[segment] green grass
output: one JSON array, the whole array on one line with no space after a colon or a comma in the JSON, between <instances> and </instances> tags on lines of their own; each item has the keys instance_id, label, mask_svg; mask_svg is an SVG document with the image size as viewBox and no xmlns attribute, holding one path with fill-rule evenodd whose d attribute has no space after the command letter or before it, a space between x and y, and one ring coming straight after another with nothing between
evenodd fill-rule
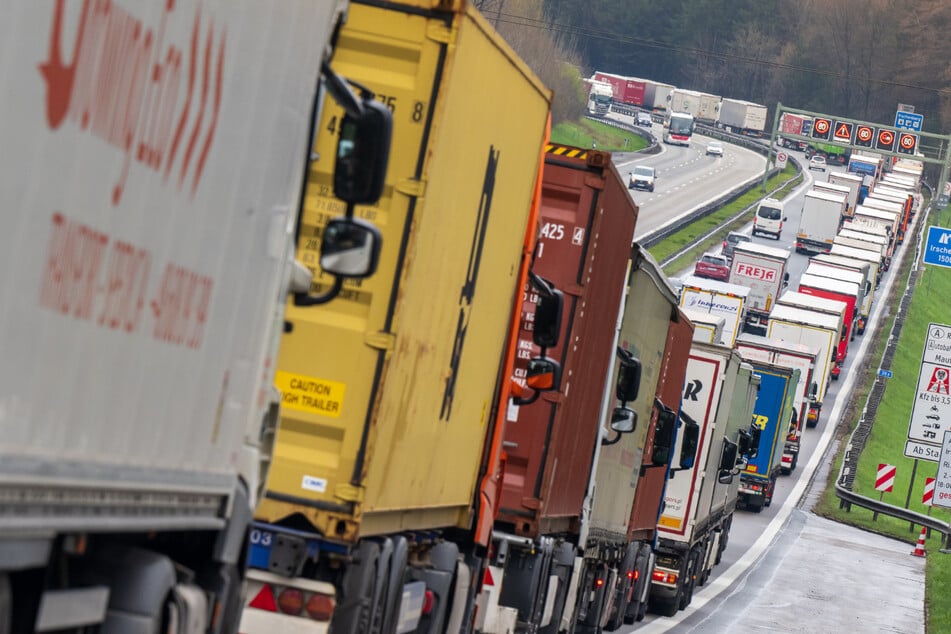
<instances>
[{"instance_id":1,"label":"green grass","mask_svg":"<svg viewBox=\"0 0 951 634\"><path fill-rule=\"evenodd\" d=\"M752 211L735 220L729 220L743 209L753 204L764 196L761 188L757 187L703 219L686 227L649 249L653 257L661 262L691 244L699 237L719 228L709 239L702 242L663 268L668 275L675 275L692 264L702 254L714 248L722 242L728 232L740 228L751 221ZM767 181L767 192L786 184L775 196L781 199L788 195L802 179L802 175L797 175L795 169L790 163L783 171Z\"/></svg>"},{"instance_id":2,"label":"green grass","mask_svg":"<svg viewBox=\"0 0 951 634\"><path fill-rule=\"evenodd\" d=\"M583 148L592 148L592 143L596 143L598 150L632 152L639 151L647 147L649 143L645 138L637 134L616 128L599 122L586 119L573 122L562 122L554 127L551 134L552 143L570 145Z\"/></svg>"},{"instance_id":3,"label":"green grass","mask_svg":"<svg viewBox=\"0 0 951 634\"><path fill-rule=\"evenodd\" d=\"M893 492L883 494L887 503L904 507L909 491L914 461L903 455L927 326L929 322L948 323L946 299L951 293L951 270L935 267L926 267L918 281L910 308L904 323L891 369L895 377L888 382L869 438L859 460L854 487L855 493L877 499L881 494L873 489L878 463L897 465L897 475ZM850 511L842 510L834 493L834 482L842 459L841 452L835 458L830 483L814 511L829 518L906 541L910 545L916 543L921 527L910 527L908 522L881 515L873 519L873 512L853 506ZM926 598L927 631L935 632L951 621L951 557L937 551L942 547L940 534L933 534L927 539ZM879 332L881 336L864 369L866 373L853 399L852 406L840 422L839 436L847 438L860 416L894 318L893 313ZM921 500L925 477L935 477L937 464L919 460L908 507L916 512L929 513ZM932 516L947 522L951 516L949 510L933 507ZM903 265L899 273L901 281L906 279L911 266ZM931 219L931 224L947 224L947 219L938 216ZM906 244L901 248L907 253L914 245ZM899 284L895 287L901 292L905 284ZM897 298L891 304L897 306Z\"/></svg>"}]
</instances>

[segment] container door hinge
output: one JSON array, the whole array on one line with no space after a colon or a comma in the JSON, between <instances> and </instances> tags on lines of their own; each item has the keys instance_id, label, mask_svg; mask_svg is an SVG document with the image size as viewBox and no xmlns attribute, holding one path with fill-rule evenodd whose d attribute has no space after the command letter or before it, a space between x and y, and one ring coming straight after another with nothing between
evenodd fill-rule
<instances>
[{"instance_id":1,"label":"container door hinge","mask_svg":"<svg viewBox=\"0 0 951 634\"><path fill-rule=\"evenodd\" d=\"M367 333L365 337L365 344L370 347L382 350L392 350L395 345L395 335L391 333L381 332L376 332L374 333Z\"/></svg>"},{"instance_id":2,"label":"container door hinge","mask_svg":"<svg viewBox=\"0 0 951 634\"><path fill-rule=\"evenodd\" d=\"M447 44L451 42L453 32L451 28L437 22L430 22L427 27L427 38L438 43Z\"/></svg>"},{"instance_id":3,"label":"container door hinge","mask_svg":"<svg viewBox=\"0 0 951 634\"><path fill-rule=\"evenodd\" d=\"M334 490L335 497L348 502L361 503L364 501L364 489L361 487L357 487L350 484L342 484L337 484Z\"/></svg>"}]
</instances>

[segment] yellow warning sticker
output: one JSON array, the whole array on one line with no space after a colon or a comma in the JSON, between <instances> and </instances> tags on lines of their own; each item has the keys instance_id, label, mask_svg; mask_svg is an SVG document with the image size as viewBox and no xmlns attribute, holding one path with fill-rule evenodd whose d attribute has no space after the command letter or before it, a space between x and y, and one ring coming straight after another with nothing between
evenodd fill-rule
<instances>
[{"instance_id":1,"label":"yellow warning sticker","mask_svg":"<svg viewBox=\"0 0 951 634\"><path fill-rule=\"evenodd\" d=\"M678 518L665 515L662 515L658 523L662 526L666 528L670 528L678 530L683 526L683 520Z\"/></svg>"},{"instance_id":2,"label":"yellow warning sticker","mask_svg":"<svg viewBox=\"0 0 951 634\"><path fill-rule=\"evenodd\" d=\"M292 409L330 417L340 417L345 390L345 384L318 378L278 371L275 378L275 384L282 393L282 406Z\"/></svg>"}]
</instances>

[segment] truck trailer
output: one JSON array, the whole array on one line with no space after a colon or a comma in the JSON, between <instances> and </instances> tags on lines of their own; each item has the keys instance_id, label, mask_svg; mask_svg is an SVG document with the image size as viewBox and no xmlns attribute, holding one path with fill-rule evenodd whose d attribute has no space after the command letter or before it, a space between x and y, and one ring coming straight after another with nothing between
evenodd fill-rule
<instances>
[{"instance_id":1,"label":"truck trailer","mask_svg":"<svg viewBox=\"0 0 951 634\"><path fill-rule=\"evenodd\" d=\"M857 333L863 335L869 321L871 308L874 300L875 280L875 270L869 262L830 254L824 254L811 257L811 261L819 263L829 267L843 270L847 272L857 272L861 274L862 283L865 290L857 324Z\"/></svg>"},{"instance_id":2,"label":"truck trailer","mask_svg":"<svg viewBox=\"0 0 951 634\"><path fill-rule=\"evenodd\" d=\"M741 242L735 246L731 264L729 282L734 285L750 288L748 297L746 319L743 325L743 330L755 334L765 334L769 314L779 295L788 283L789 276L786 270L790 254L788 250L759 244L752 242Z\"/></svg>"},{"instance_id":3,"label":"truck trailer","mask_svg":"<svg viewBox=\"0 0 951 634\"><path fill-rule=\"evenodd\" d=\"M767 107L762 105L747 101L729 98L723 98L719 110L719 126L730 132L761 138L766 126Z\"/></svg>"},{"instance_id":4,"label":"truck trailer","mask_svg":"<svg viewBox=\"0 0 951 634\"><path fill-rule=\"evenodd\" d=\"M720 340L711 342L732 347L736 337L740 333L745 322L750 291L747 287L689 275L681 279L680 304L682 309L705 312L714 317L722 317L724 321Z\"/></svg>"},{"instance_id":5,"label":"truck trailer","mask_svg":"<svg viewBox=\"0 0 951 634\"><path fill-rule=\"evenodd\" d=\"M363 633L371 621L384 628L440 630L470 620L495 517L503 425L496 413L505 410L529 261L538 227L533 205L545 140L551 94L472 6L414 2L352 3L331 61L395 111L392 158L380 202L353 210L365 221L378 221L384 242L376 275L344 285L337 300L314 308L290 305L275 367L284 399L271 470L251 538L247 618L280 603L284 593L315 609L279 613L252 631L325 631ZM306 257L312 242L326 231L328 213L341 205L329 192L327 168L319 160L310 170L303 225L297 237ZM339 108L324 108L317 125L320 131L348 135ZM336 286L318 270L314 293ZM333 154L321 135L314 149L318 157ZM520 117L508 117L513 99L519 104ZM462 160L477 168L457 170Z\"/></svg>"},{"instance_id":6,"label":"truck trailer","mask_svg":"<svg viewBox=\"0 0 951 634\"><path fill-rule=\"evenodd\" d=\"M795 248L797 253L828 253L842 222L846 207L846 196L813 190L809 190L805 195L799 226L796 237Z\"/></svg>"}]
</instances>

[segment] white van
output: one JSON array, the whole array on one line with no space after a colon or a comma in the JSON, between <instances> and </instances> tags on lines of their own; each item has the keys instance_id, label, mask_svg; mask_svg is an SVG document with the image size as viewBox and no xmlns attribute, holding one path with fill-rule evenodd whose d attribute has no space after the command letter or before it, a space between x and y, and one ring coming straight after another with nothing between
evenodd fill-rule
<instances>
[{"instance_id":1,"label":"white van","mask_svg":"<svg viewBox=\"0 0 951 634\"><path fill-rule=\"evenodd\" d=\"M758 205L754 218L752 234L761 233L770 235L779 240L781 236L783 223L788 219L784 214L784 203L780 200L769 198L764 198Z\"/></svg>"}]
</instances>

